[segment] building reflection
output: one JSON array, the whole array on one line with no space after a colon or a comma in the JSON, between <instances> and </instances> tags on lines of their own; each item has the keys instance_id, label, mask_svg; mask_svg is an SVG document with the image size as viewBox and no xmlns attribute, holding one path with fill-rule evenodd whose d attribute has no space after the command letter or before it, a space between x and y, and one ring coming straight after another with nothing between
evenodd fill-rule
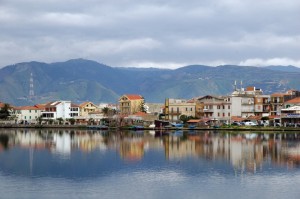
<instances>
[{"instance_id":1,"label":"building reflection","mask_svg":"<svg viewBox=\"0 0 300 199\"><path fill-rule=\"evenodd\" d=\"M300 162L300 135L296 134L263 134L243 133L235 135L231 133L223 134L215 134L212 132L207 131L196 134L187 134L186 138L185 136L179 137L169 136L164 139L166 158L173 160L189 157L202 158L213 161L218 160L227 161L232 165L236 172L252 172L254 173L258 170L264 170L263 165L267 163L283 166L287 166L289 168L298 167Z\"/></svg>"},{"instance_id":2,"label":"building reflection","mask_svg":"<svg viewBox=\"0 0 300 199\"><path fill-rule=\"evenodd\" d=\"M148 150L164 150L165 156L167 160L180 160L186 158L205 159L209 161L225 161L232 165L235 172L239 173L248 172L254 173L265 168L267 164L271 164L289 168L299 167L300 163L300 135L293 133L281 134L283 133L261 133L241 132L243 133L229 132L196 131L188 132L177 131L175 132L149 132L145 131L137 132L126 132L118 131L114 132L106 131L76 130L46 129L38 130L31 129L29 130L19 129L2 129L0 132L0 153L14 147L18 147L34 150L45 150L64 159L69 158L73 151L78 150L84 153L89 153L95 151L100 151L115 150L124 161L138 161L143 159Z\"/></svg>"}]
</instances>

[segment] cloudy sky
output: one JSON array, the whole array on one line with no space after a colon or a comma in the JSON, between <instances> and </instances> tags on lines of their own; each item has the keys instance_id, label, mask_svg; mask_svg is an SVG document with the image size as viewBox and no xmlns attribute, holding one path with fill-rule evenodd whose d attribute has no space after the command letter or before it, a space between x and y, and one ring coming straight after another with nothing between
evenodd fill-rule
<instances>
[{"instance_id":1,"label":"cloudy sky","mask_svg":"<svg viewBox=\"0 0 300 199\"><path fill-rule=\"evenodd\" d=\"M214 66L224 64L253 65L294 65L300 67L300 0L190 0L186 1L178 0L26 0L0 0L0 67L20 62L29 61L55 62L78 58L91 59L112 66L122 66L175 68L190 64L202 64Z\"/></svg>"}]
</instances>

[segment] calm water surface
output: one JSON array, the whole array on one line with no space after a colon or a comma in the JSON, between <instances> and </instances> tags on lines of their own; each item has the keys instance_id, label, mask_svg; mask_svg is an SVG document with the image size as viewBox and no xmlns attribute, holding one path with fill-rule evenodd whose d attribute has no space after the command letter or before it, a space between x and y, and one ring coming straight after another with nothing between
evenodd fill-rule
<instances>
[{"instance_id":1,"label":"calm water surface","mask_svg":"<svg viewBox=\"0 0 300 199\"><path fill-rule=\"evenodd\" d=\"M291 199L300 197L300 134L294 133L289 134L239 133L199 131L182 132L178 131L167 134L153 131L127 132L90 131L84 130L28 130L0 129L0 198L26 198L30 199L41 198L45 199L70 198L143 198L190 198L287 198Z\"/></svg>"}]
</instances>

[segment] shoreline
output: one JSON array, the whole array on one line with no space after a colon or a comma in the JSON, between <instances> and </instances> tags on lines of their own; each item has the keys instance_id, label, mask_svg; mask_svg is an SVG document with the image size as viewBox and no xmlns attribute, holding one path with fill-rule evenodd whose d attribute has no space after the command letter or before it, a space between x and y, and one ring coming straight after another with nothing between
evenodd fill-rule
<instances>
[{"instance_id":1,"label":"shoreline","mask_svg":"<svg viewBox=\"0 0 300 199\"><path fill-rule=\"evenodd\" d=\"M144 130L165 131L204 131L257 131L274 131L279 132L277 131L284 132L297 132L297 130L300 134L300 128L290 127L239 127L229 128L231 127L221 128L223 127L217 128L206 128L208 127L202 128L201 127L195 128L178 128L174 127L162 128L152 128L146 127L142 128L134 129L130 127L108 127L106 128L88 125L49 125L45 124L39 125L34 125L26 124L28 125L20 124L0 124L0 129L7 128L25 128L42 129L55 128L55 129L59 128L64 129L74 129L95 130L124 130L139 131Z\"/></svg>"}]
</instances>

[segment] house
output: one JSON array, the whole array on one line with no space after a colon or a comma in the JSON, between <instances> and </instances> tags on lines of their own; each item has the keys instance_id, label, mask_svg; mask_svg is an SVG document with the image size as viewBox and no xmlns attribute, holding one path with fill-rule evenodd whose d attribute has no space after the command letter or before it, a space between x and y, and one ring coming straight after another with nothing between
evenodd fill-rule
<instances>
[{"instance_id":1,"label":"house","mask_svg":"<svg viewBox=\"0 0 300 199\"><path fill-rule=\"evenodd\" d=\"M222 123L226 123L230 120L231 114L231 98L222 96L218 97L219 96L206 95L206 96L196 99L197 109L197 115L201 115L202 117L200 118L206 118L210 119L217 120Z\"/></svg>"},{"instance_id":2,"label":"house","mask_svg":"<svg viewBox=\"0 0 300 199\"><path fill-rule=\"evenodd\" d=\"M21 106L19 107L15 107L13 108L16 119L18 123L25 122L32 123L36 123L38 119L41 115L42 110L40 107L36 106Z\"/></svg>"},{"instance_id":3,"label":"house","mask_svg":"<svg viewBox=\"0 0 300 199\"><path fill-rule=\"evenodd\" d=\"M144 103L144 99L141 95L133 94L125 94L119 98L119 104L120 114L123 115L127 115L136 113L141 111L142 107Z\"/></svg>"},{"instance_id":4,"label":"house","mask_svg":"<svg viewBox=\"0 0 300 199\"><path fill-rule=\"evenodd\" d=\"M295 97L297 98L294 98L285 102L284 103L284 108L286 109L290 107L297 106L299 106L300 104L300 97Z\"/></svg>"},{"instance_id":5,"label":"house","mask_svg":"<svg viewBox=\"0 0 300 199\"><path fill-rule=\"evenodd\" d=\"M43 112L42 110L42 118L45 119L55 119L60 118L65 119L69 119L79 115L79 106L75 104L72 104L71 101L54 101L56 102L52 102L45 104L45 108Z\"/></svg>"},{"instance_id":6,"label":"house","mask_svg":"<svg viewBox=\"0 0 300 199\"><path fill-rule=\"evenodd\" d=\"M294 126L298 124L300 125L300 106L291 106L293 107L284 108L286 109L281 109L281 116L280 114L281 120L281 125L282 123L285 127L287 124L291 124L289 125Z\"/></svg>"},{"instance_id":7,"label":"house","mask_svg":"<svg viewBox=\"0 0 300 199\"><path fill-rule=\"evenodd\" d=\"M95 112L100 110L98 106L97 106L91 102L85 102L79 105L79 115L85 117L89 115L90 113Z\"/></svg>"},{"instance_id":8,"label":"house","mask_svg":"<svg viewBox=\"0 0 300 199\"><path fill-rule=\"evenodd\" d=\"M268 95L264 95L262 89L257 88L252 86L250 86L245 89L243 88L239 89L235 89L235 91L231 94L232 112L231 110L232 116L236 116L244 118L248 118L250 116L261 116L259 117L268 116L269 114L269 108L270 96Z\"/></svg>"},{"instance_id":9,"label":"house","mask_svg":"<svg viewBox=\"0 0 300 199\"><path fill-rule=\"evenodd\" d=\"M165 101L165 109L164 111L165 119L171 121L176 121L180 120L180 116L182 115L195 117L196 102L195 104L194 100L178 99L171 99L167 98Z\"/></svg>"},{"instance_id":10,"label":"house","mask_svg":"<svg viewBox=\"0 0 300 199\"><path fill-rule=\"evenodd\" d=\"M270 115L280 115L281 113L281 109L286 107L284 107L285 102L286 102L293 99L297 97L300 97L300 92L296 90L289 90L285 93L277 93L271 94L270 105Z\"/></svg>"}]
</instances>

